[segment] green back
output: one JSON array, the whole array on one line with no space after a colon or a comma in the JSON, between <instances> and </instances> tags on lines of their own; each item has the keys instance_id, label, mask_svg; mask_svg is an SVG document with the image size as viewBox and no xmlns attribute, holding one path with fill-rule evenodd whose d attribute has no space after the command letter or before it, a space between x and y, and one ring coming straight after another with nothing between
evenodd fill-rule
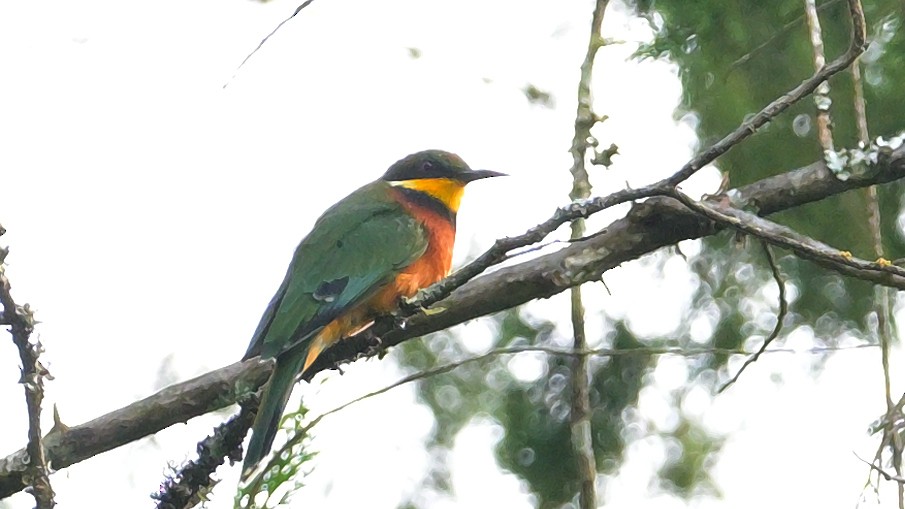
<instances>
[{"instance_id":1,"label":"green back","mask_svg":"<svg viewBox=\"0 0 905 509\"><path fill-rule=\"evenodd\" d=\"M391 196L391 188L385 181L378 180L357 190L327 210L297 248L282 284L263 315L245 357L249 358L259 354L266 358L274 357L292 347L298 347L340 314L365 300L393 279L403 269L419 258L427 248L427 235L421 224L409 215Z\"/></svg>"}]
</instances>

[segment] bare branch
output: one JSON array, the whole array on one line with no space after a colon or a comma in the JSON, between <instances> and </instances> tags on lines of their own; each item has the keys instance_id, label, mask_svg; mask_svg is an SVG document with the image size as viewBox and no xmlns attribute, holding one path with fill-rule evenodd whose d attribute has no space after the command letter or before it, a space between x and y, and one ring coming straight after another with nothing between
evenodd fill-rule
<instances>
[{"instance_id":1,"label":"bare branch","mask_svg":"<svg viewBox=\"0 0 905 509\"><path fill-rule=\"evenodd\" d=\"M306 0L301 4L299 5L291 15L282 21L269 33L262 39L259 43L243 60L236 69L232 77L223 86L225 89L242 68L263 46L281 27L295 17L305 8L311 4L315 0Z\"/></svg>"},{"instance_id":2,"label":"bare branch","mask_svg":"<svg viewBox=\"0 0 905 509\"><path fill-rule=\"evenodd\" d=\"M272 455L270 462L262 471L269 471L275 463L275 459L307 438L309 432L325 418L360 402L386 393L398 387L446 373L468 364L480 363L504 355L515 355L523 353L544 353L548 355L577 358L590 356L601 357L649 356L670 355L689 357L710 355L796 354L819 355L843 351L879 348L878 345L865 343L851 346L834 346L805 349L777 348L752 352L741 349L717 348L699 348L687 349L671 347L643 347L628 349L617 349L603 348L579 350L536 345L525 345L499 348L480 354L410 374L389 385L363 395L324 412L313 419L304 427L302 431L291 438Z\"/></svg>"},{"instance_id":3,"label":"bare branch","mask_svg":"<svg viewBox=\"0 0 905 509\"><path fill-rule=\"evenodd\" d=\"M698 202L677 191L675 197L689 208L719 223L733 228L777 246L792 250L800 257L840 273L882 285L905 290L905 269L891 264L884 260L871 262L854 257L850 252L833 247L805 236L789 228L740 210L724 205L716 205L705 202Z\"/></svg>"},{"instance_id":4,"label":"bare branch","mask_svg":"<svg viewBox=\"0 0 905 509\"><path fill-rule=\"evenodd\" d=\"M876 471L880 475L887 481L892 481L897 483L901 486L905 485L905 478L898 475L894 475L890 474L880 467L873 463L863 459L856 454L856 458L868 465L870 469Z\"/></svg>"},{"instance_id":5,"label":"bare branch","mask_svg":"<svg viewBox=\"0 0 905 509\"><path fill-rule=\"evenodd\" d=\"M831 128L831 121L830 110L831 104L829 82L825 81L816 88L813 98L817 109L817 121L818 141L826 154L834 150L834 146ZM814 66L816 71L820 71L824 67L826 62L822 32L815 0L804 0L805 12L810 39L814 55Z\"/></svg>"},{"instance_id":6,"label":"bare branch","mask_svg":"<svg viewBox=\"0 0 905 509\"><path fill-rule=\"evenodd\" d=\"M777 285L779 293L779 307L774 328L758 350L744 362L737 373L718 390L718 393L722 393L729 387L736 382L747 367L757 361L762 354L766 351L769 346L778 336L782 328L783 323L788 311L788 302L786 296L786 287L778 266L768 244L762 241L760 244L770 267L773 278Z\"/></svg>"},{"instance_id":7,"label":"bare branch","mask_svg":"<svg viewBox=\"0 0 905 509\"><path fill-rule=\"evenodd\" d=\"M902 478L902 455L903 447L901 435L894 425L901 415L899 407L892 401L890 366L890 345L894 336L892 330L891 296L888 288L879 287L876 289L878 300L878 332L881 349L881 360L884 377L884 393L886 401L886 425L883 430L883 439L878 450L878 459L883 457L884 446L888 444L891 450L892 464L897 477ZM899 509L905 509L905 487L901 483L897 486ZM889 476L881 471L886 479L890 480Z\"/></svg>"},{"instance_id":8,"label":"bare branch","mask_svg":"<svg viewBox=\"0 0 905 509\"><path fill-rule=\"evenodd\" d=\"M54 507L54 493L49 480L48 462L46 461L40 422L44 379L50 378L50 374L38 360L42 349L40 342L33 343L30 338L36 322L32 311L28 305L18 306L11 295L11 285L5 273L4 261L8 251L4 248L0 257L0 305L2 305L4 318L10 327L9 331L18 350L22 367L20 384L24 387L28 418L28 444L25 449L28 460L25 467L24 473L31 486L37 509L50 509ZM0 232L6 231L0 227Z\"/></svg>"},{"instance_id":9,"label":"bare branch","mask_svg":"<svg viewBox=\"0 0 905 509\"><path fill-rule=\"evenodd\" d=\"M597 0L592 16L590 36L585 58L581 66L577 97L577 109L574 127L574 135L570 150L573 161L570 171L574 180L569 197L573 200L585 200L591 195L591 186L586 166L587 152L592 142L591 128L597 123L597 117L593 110L591 87L595 57L601 45L601 27L609 0ZM571 406L570 427L571 445L576 457L579 486L579 502L581 509L592 509L597 507L596 482L597 470L592 438L590 393L589 356L579 354L573 358L571 374ZM573 350L582 351L587 348L584 312L580 285L571 288L571 320L573 331ZM580 218L572 221L570 238L574 240L582 238L585 232L585 220Z\"/></svg>"},{"instance_id":10,"label":"bare branch","mask_svg":"<svg viewBox=\"0 0 905 509\"><path fill-rule=\"evenodd\" d=\"M851 69L852 73L854 104L854 108L860 141L865 145L868 143L870 138L866 114L866 103L864 95L864 89L860 66L860 57L852 63Z\"/></svg>"},{"instance_id":11,"label":"bare branch","mask_svg":"<svg viewBox=\"0 0 905 509\"><path fill-rule=\"evenodd\" d=\"M894 297L888 288L878 287L875 290L878 340L881 347L881 361L884 378L884 392L887 408L885 420L887 424L883 429L883 436L874 460L880 461L887 446L891 448L892 462L897 476L902 477L902 464L903 446L900 435L894 426L901 414L901 404L894 404L892 398L890 370L889 366L890 346L895 337L892 304ZM853 99L855 116L861 145L867 146L869 142L869 133L863 84L859 58L851 65L853 88ZM868 213L867 219L875 256L880 260L884 255L879 198L877 186L869 186L865 190ZM905 487L901 483L897 486L899 509L905 509Z\"/></svg>"},{"instance_id":12,"label":"bare branch","mask_svg":"<svg viewBox=\"0 0 905 509\"><path fill-rule=\"evenodd\" d=\"M164 481L158 493L151 495L158 502L157 509L186 509L194 506L203 501L207 493L216 483L212 476L218 467L224 463L224 459L228 458L231 464L242 459L242 444L247 431L252 425L257 407L253 404L242 405L239 413L226 422L216 427L213 433L198 444L197 452L200 458L189 462Z\"/></svg>"},{"instance_id":13,"label":"bare branch","mask_svg":"<svg viewBox=\"0 0 905 509\"><path fill-rule=\"evenodd\" d=\"M86 423L64 429L54 429L43 439L48 461L56 471L61 469L189 419L230 405L243 395L252 392L266 381L270 373L270 364L252 360L242 363L236 363L188 381L168 387L149 397L112 412ZM21 450L4 459L0 459L0 499L24 488L25 462L25 451Z\"/></svg>"},{"instance_id":14,"label":"bare branch","mask_svg":"<svg viewBox=\"0 0 905 509\"><path fill-rule=\"evenodd\" d=\"M506 259L510 251L540 242L551 233L564 224L573 220L588 217L593 214L617 205L668 193L669 187L657 184L636 189L625 189L603 197L573 203L567 206L557 209L549 219L518 236L502 238L494 242L493 246L471 262L443 280L418 293L416 298L400 307L403 315L411 315L448 297L452 292L477 276L490 267L498 264Z\"/></svg>"},{"instance_id":15,"label":"bare branch","mask_svg":"<svg viewBox=\"0 0 905 509\"><path fill-rule=\"evenodd\" d=\"M548 297L580 284L598 280L607 270L660 248L674 245L682 240L706 236L718 232L720 227L671 198L657 197L635 205L626 217L616 221L597 234L569 244L559 251L495 271L463 285L436 307L442 311L429 314L420 313L407 319L403 330L386 323L376 330L383 348L535 299ZM270 365L251 360L226 367L165 389L145 399L84 424L51 434L44 439L48 457L57 470L191 418L234 403L238 394L246 394L260 386L269 376ZM870 172L853 174L848 180L840 181L820 162L754 183L731 192L739 201L755 207L763 214L774 213L847 191L905 178L905 146L884 155ZM311 369L316 372L356 359L364 354L375 355L373 336L359 335L339 343L324 353ZM0 499L23 489L23 450L0 460Z\"/></svg>"},{"instance_id":16,"label":"bare branch","mask_svg":"<svg viewBox=\"0 0 905 509\"><path fill-rule=\"evenodd\" d=\"M729 66L730 72L735 69L745 64L768 46L776 41L781 37L785 36L794 29L798 27L805 19L805 15L800 15L783 25L780 29L774 32L769 38L734 61ZM829 0L820 4L817 8L818 13L824 11L843 0Z\"/></svg>"},{"instance_id":17,"label":"bare branch","mask_svg":"<svg viewBox=\"0 0 905 509\"><path fill-rule=\"evenodd\" d=\"M664 347L641 347L626 349L599 348L579 350L537 345L525 345L497 348L487 352L414 373L378 390L373 391L332 409L315 418L305 430L309 430L314 426L314 422L366 399L383 394L402 385L450 372L466 364L480 363L499 356L527 353L542 353L553 356L570 357L590 356L601 357L652 356L668 355L686 357L709 355L744 355L749 356L757 354L798 354L819 355L844 351L879 348L876 344L865 343L860 345L816 347L807 349L775 348L753 352L738 348L690 348Z\"/></svg>"}]
</instances>

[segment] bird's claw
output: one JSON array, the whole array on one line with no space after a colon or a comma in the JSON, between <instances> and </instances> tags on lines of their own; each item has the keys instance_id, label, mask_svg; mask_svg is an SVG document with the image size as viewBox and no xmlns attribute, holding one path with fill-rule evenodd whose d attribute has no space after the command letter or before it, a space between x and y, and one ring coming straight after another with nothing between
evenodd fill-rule
<instances>
[{"instance_id":1,"label":"bird's claw","mask_svg":"<svg viewBox=\"0 0 905 509\"><path fill-rule=\"evenodd\" d=\"M431 307L427 307L422 304L427 293L423 290L419 290L413 297L401 297L401 309L410 309L413 311L420 312L428 316L437 314L445 311L445 308L437 306ZM397 319L397 326L403 329L405 328L404 319L401 325Z\"/></svg>"},{"instance_id":2,"label":"bird's claw","mask_svg":"<svg viewBox=\"0 0 905 509\"><path fill-rule=\"evenodd\" d=\"M399 298L401 303L400 309L413 309L411 310L423 309L423 306L419 303L422 299L422 292L420 291L414 295L410 297L403 296Z\"/></svg>"}]
</instances>

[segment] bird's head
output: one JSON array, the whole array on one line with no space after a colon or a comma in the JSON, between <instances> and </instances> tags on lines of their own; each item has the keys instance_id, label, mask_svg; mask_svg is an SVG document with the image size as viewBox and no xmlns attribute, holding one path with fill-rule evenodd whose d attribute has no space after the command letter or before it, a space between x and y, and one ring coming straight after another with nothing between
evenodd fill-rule
<instances>
[{"instance_id":1,"label":"bird's head","mask_svg":"<svg viewBox=\"0 0 905 509\"><path fill-rule=\"evenodd\" d=\"M382 179L402 191L433 200L440 203L454 217L459 207L464 190L465 185L476 180L506 175L502 173L488 170L472 170L458 155L440 150L427 150L412 154L394 163L383 176Z\"/></svg>"},{"instance_id":2,"label":"bird's head","mask_svg":"<svg viewBox=\"0 0 905 509\"><path fill-rule=\"evenodd\" d=\"M393 164L383 176L383 180L391 182L401 182L411 180L438 179L447 179L459 182L463 185L473 181L485 178L506 175L502 173L488 170L472 170L458 155L440 150L426 150L409 155Z\"/></svg>"}]
</instances>

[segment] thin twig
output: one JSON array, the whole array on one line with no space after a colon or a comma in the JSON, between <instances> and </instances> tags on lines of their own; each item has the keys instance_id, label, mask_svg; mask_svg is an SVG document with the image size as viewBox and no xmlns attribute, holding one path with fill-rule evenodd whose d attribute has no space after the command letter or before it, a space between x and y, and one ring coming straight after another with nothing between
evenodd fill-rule
<instances>
[{"instance_id":1,"label":"thin twig","mask_svg":"<svg viewBox=\"0 0 905 509\"><path fill-rule=\"evenodd\" d=\"M864 89L860 66L860 57L852 63L851 68L853 83L853 94L854 108L859 136L859 141L866 146L870 140L869 132L866 114L866 103L864 93Z\"/></svg>"},{"instance_id":2,"label":"thin twig","mask_svg":"<svg viewBox=\"0 0 905 509\"><path fill-rule=\"evenodd\" d=\"M900 413L900 405L893 403L891 385L889 364L890 346L894 336L894 317L891 311L893 297L889 289L878 286L875 290L878 324L878 334L881 347L881 360L884 377L884 392L887 406L886 419L887 424L884 428L884 435L877 452L877 460L881 459L885 445L889 444L892 450L892 463L897 476L902 477L902 463L903 445L899 434L894 425ZM860 59L856 59L851 66L853 85L853 95L854 109L860 144L866 147L869 143L869 133L863 83L860 66ZM885 257L881 225L881 213L877 186L870 186L865 189L865 193L868 210L868 225L872 240L874 254L879 259ZM900 483L897 487L899 509L905 509L905 487Z\"/></svg>"},{"instance_id":3,"label":"thin twig","mask_svg":"<svg viewBox=\"0 0 905 509\"><path fill-rule=\"evenodd\" d=\"M779 294L779 307L774 328L758 350L744 362L736 374L719 389L717 393L722 393L729 387L736 382L747 367L757 361L762 354L766 351L769 346L778 336L782 329L783 323L788 311L788 301L786 295L786 287L778 266L769 245L765 242L761 240L760 244L766 259L770 267L773 278L777 285Z\"/></svg>"},{"instance_id":4,"label":"thin twig","mask_svg":"<svg viewBox=\"0 0 905 509\"><path fill-rule=\"evenodd\" d=\"M532 245L542 241L551 233L564 224L580 218L586 218L596 213L614 206L669 193L669 187L660 183L635 189L620 190L609 195L569 204L556 210L550 218L520 235L498 239L492 246L473 261L443 280L419 292L416 297L401 307L401 316L411 316L449 296L453 291L491 267L506 259L510 251Z\"/></svg>"},{"instance_id":5,"label":"thin twig","mask_svg":"<svg viewBox=\"0 0 905 509\"><path fill-rule=\"evenodd\" d=\"M855 454L856 458L868 465L871 469L875 471L880 475L886 480L895 482L899 484L900 486L905 485L905 479L900 475L894 475L890 474L880 467L873 463L866 460Z\"/></svg>"},{"instance_id":6,"label":"thin twig","mask_svg":"<svg viewBox=\"0 0 905 509\"><path fill-rule=\"evenodd\" d=\"M738 230L774 245L794 251L798 256L827 267L840 273L887 286L905 290L905 269L880 260L872 262L857 258L846 251L837 249L803 235L789 228L747 212L727 206L696 201L676 190L673 197L692 210L718 223Z\"/></svg>"},{"instance_id":7,"label":"thin twig","mask_svg":"<svg viewBox=\"0 0 905 509\"><path fill-rule=\"evenodd\" d=\"M269 33L261 40L254 50L247 55L235 70L233 75L223 86L225 89L243 67L262 47L282 26L291 20L301 12L305 8L315 0L307 0L300 4L291 15L282 21Z\"/></svg>"},{"instance_id":8,"label":"thin twig","mask_svg":"<svg viewBox=\"0 0 905 509\"><path fill-rule=\"evenodd\" d=\"M876 344L860 344L849 346L838 346L816 347L807 349L777 348L757 352L753 352L738 348L708 348L686 349L671 347L643 347L628 349L599 348L582 350L568 349L537 345L526 345L493 349L485 353L454 361L432 368L413 373L377 390L365 394L322 413L310 421L302 430L284 444L272 455L271 462L260 471L266 472L276 464L276 460L282 453L297 445L309 435L312 429L325 418L363 401L386 393L398 387L446 373L468 364L480 363L504 355L515 355L525 353L543 353L548 355L574 358L590 356L599 357L614 357L672 355L684 357L691 357L709 355L744 355L748 356L756 354L799 354L818 355L845 351L878 348Z\"/></svg>"},{"instance_id":9,"label":"thin twig","mask_svg":"<svg viewBox=\"0 0 905 509\"><path fill-rule=\"evenodd\" d=\"M506 261L543 250L557 244L567 244L574 241L572 239L566 240L553 239L549 241L543 242L530 246L518 251L508 253L506 257ZM582 238L577 240L583 240Z\"/></svg>"},{"instance_id":10,"label":"thin twig","mask_svg":"<svg viewBox=\"0 0 905 509\"><path fill-rule=\"evenodd\" d=\"M878 288L878 292L883 292L879 297L879 308L878 317L883 315L885 319L878 324L884 326L879 331L881 351L881 360L884 376L884 391L887 405L886 422L883 432L883 436L878 454L882 457L883 444L889 444L892 456L892 465L899 479L902 475L902 444L901 435L895 425L899 412L897 405L893 402L891 394L890 369L889 365L891 330L891 313L889 313L889 290L885 288ZM900 483L897 488L898 500L900 509L905 508L905 487ZM884 475L888 481L889 476Z\"/></svg>"},{"instance_id":11,"label":"thin twig","mask_svg":"<svg viewBox=\"0 0 905 509\"><path fill-rule=\"evenodd\" d=\"M32 343L30 338L36 323L33 313L28 304L18 307L11 294L11 285L6 275L4 261L8 251L4 248L0 248L0 302L5 320L9 322L12 339L18 350L22 367L20 384L24 387L28 418L28 444L26 448L29 459L26 470L35 500L37 509L50 509L54 507L54 493L49 480L49 473L42 436L40 421L44 379L50 378L50 374L38 360L42 349L40 342Z\"/></svg>"},{"instance_id":12,"label":"thin twig","mask_svg":"<svg viewBox=\"0 0 905 509\"><path fill-rule=\"evenodd\" d=\"M828 81L824 81L816 89L813 97L817 110L817 122L818 140L825 154L828 154L834 150L834 146L831 128L831 120L830 111L831 101L829 96L830 86ZM805 12L810 41L813 49L815 70L819 71L824 67L826 62L822 32L815 0L804 0Z\"/></svg>"},{"instance_id":13,"label":"thin twig","mask_svg":"<svg viewBox=\"0 0 905 509\"><path fill-rule=\"evenodd\" d=\"M570 171L573 178L572 189L569 196L572 201L587 199L591 193L591 185L586 166L587 152L592 139L591 129L597 122L597 116L593 110L593 101L591 89L595 57L602 44L601 27L609 0L597 0L592 16L590 35L585 57L580 69L577 97L577 109L574 127L574 135L570 150L573 161ZM571 406L570 427L571 445L576 458L579 485L579 504L582 509L593 509L597 506L596 483L597 469L592 436L591 419L589 355L578 355L573 358L571 376ZM573 350L580 351L587 349L582 286L571 287L571 320L573 331ZM571 240L583 238L585 232L584 218L578 218L571 222Z\"/></svg>"},{"instance_id":14,"label":"thin twig","mask_svg":"<svg viewBox=\"0 0 905 509\"><path fill-rule=\"evenodd\" d=\"M758 53L778 39L778 38L787 34L800 25L804 21L805 15L798 15L796 18L786 23L776 32L772 36L734 61L729 66L729 71L731 72L749 61ZM843 0L830 0L823 3L816 8L819 13Z\"/></svg>"}]
</instances>

